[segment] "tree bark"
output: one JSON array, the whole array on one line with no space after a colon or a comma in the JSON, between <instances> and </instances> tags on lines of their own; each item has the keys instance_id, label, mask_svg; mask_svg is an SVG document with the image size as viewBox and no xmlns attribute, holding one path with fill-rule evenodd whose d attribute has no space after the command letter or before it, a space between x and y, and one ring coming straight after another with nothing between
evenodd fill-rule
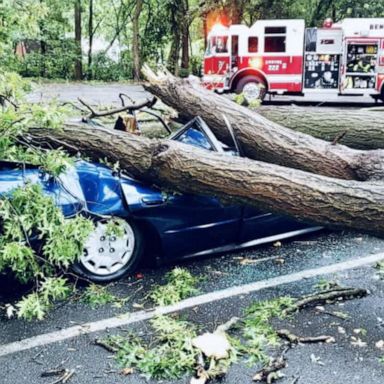
<instances>
[{"instance_id":1,"label":"tree bark","mask_svg":"<svg viewBox=\"0 0 384 384\"><path fill-rule=\"evenodd\" d=\"M143 0L136 0L136 4L133 18L132 27L133 39L132 43L133 55L133 62L134 66L133 71L133 76L135 81L140 81L141 77L141 60L140 37L140 25L139 23L140 19L140 15L142 11L143 5Z\"/></svg>"},{"instance_id":2,"label":"tree bark","mask_svg":"<svg viewBox=\"0 0 384 384\"><path fill-rule=\"evenodd\" d=\"M216 153L169 140L152 140L112 130L79 126L67 126L60 130L33 128L27 135L28 142L58 147L64 146L73 152L78 152L95 160L106 157L112 161L119 161L121 166L132 176L147 182L187 193L215 195L227 201L256 206L263 210L286 214L306 221L334 227L346 227L383 235L384 231L384 183L341 180L313 174L280 166L228 155Z\"/></svg>"},{"instance_id":3,"label":"tree bark","mask_svg":"<svg viewBox=\"0 0 384 384\"><path fill-rule=\"evenodd\" d=\"M75 0L75 44L76 48L75 71L75 80L81 80L83 75L82 64L82 32L81 9L81 0Z\"/></svg>"},{"instance_id":4,"label":"tree bark","mask_svg":"<svg viewBox=\"0 0 384 384\"><path fill-rule=\"evenodd\" d=\"M142 71L150 83L144 85L148 91L158 96L162 101L180 112L183 117L190 119L200 114L221 141L232 144L230 135L223 121L223 113L227 116L232 125L245 156L254 159L298 169L326 176L342 179L351 179L363 181L373 179L384 179L384 150L366 151L361 151L341 145L335 145L302 133L293 131L269 120L257 113L239 105L225 97L216 94L203 88L199 81L178 79L168 73L156 74L146 65Z\"/></svg>"},{"instance_id":5,"label":"tree bark","mask_svg":"<svg viewBox=\"0 0 384 384\"><path fill-rule=\"evenodd\" d=\"M190 22L188 19L187 14L189 10L189 7L188 0L183 0L183 16L184 22L181 27L181 43L182 47L181 64L181 68L188 70L189 68L189 35L189 26Z\"/></svg>"},{"instance_id":6,"label":"tree bark","mask_svg":"<svg viewBox=\"0 0 384 384\"><path fill-rule=\"evenodd\" d=\"M261 106L256 111L266 118L293 130L305 133L324 140L332 142L338 137L342 136L337 142L352 148L367 150L374 149L384 149L384 114L379 112L363 110L344 110L333 108L313 107L281 106Z\"/></svg>"}]
</instances>

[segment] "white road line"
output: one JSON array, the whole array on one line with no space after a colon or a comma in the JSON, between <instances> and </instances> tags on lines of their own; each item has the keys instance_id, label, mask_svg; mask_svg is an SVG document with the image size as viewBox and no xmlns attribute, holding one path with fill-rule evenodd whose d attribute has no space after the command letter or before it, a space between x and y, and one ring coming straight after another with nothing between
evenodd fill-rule
<instances>
[{"instance_id":1,"label":"white road line","mask_svg":"<svg viewBox=\"0 0 384 384\"><path fill-rule=\"evenodd\" d=\"M298 272L248 284L229 288L197 296L184 300L174 305L159 307L152 311L140 311L117 316L106 319L75 326L49 333L38 335L30 338L0 346L0 357L37 347L39 347L76 337L82 335L127 325L150 319L158 315L164 315L205 304L229 298L283 285L322 275L330 274L360 267L375 263L384 260L384 253L380 253L365 257Z\"/></svg>"}]
</instances>

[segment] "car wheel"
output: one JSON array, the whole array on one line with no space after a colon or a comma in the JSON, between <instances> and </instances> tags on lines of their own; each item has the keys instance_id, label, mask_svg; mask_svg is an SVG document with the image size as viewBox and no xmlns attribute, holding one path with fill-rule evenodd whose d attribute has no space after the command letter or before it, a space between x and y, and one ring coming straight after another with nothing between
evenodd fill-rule
<instances>
[{"instance_id":1,"label":"car wheel","mask_svg":"<svg viewBox=\"0 0 384 384\"><path fill-rule=\"evenodd\" d=\"M266 85L264 81L257 77L251 76L247 76L241 79L240 79L236 87L236 93L243 93L244 96L248 103L253 102L258 100L262 101L266 94L266 89L267 91Z\"/></svg>"},{"instance_id":2,"label":"car wheel","mask_svg":"<svg viewBox=\"0 0 384 384\"><path fill-rule=\"evenodd\" d=\"M118 279L129 273L134 271L140 259L143 252L143 243L141 234L137 227L134 223L123 221L120 224L123 231L121 236L110 235L108 229L108 220L100 220L95 223L95 229L89 236L84 246L84 251L78 262L73 267L74 272L80 276L97 283L107 283Z\"/></svg>"}]
</instances>

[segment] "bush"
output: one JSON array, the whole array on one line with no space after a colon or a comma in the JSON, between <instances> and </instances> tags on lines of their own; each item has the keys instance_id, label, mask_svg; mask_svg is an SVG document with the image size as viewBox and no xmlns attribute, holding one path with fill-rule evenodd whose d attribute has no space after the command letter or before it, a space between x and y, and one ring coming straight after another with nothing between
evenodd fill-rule
<instances>
[{"instance_id":1,"label":"bush","mask_svg":"<svg viewBox=\"0 0 384 384\"><path fill-rule=\"evenodd\" d=\"M29 53L23 58L18 58L15 70L24 77L42 77L52 79L59 78L70 79L73 77L74 69L74 64L76 56L76 48L72 39L63 39L59 40L54 40L47 42L47 46L45 54L38 52L33 52Z\"/></svg>"},{"instance_id":2,"label":"bush","mask_svg":"<svg viewBox=\"0 0 384 384\"><path fill-rule=\"evenodd\" d=\"M93 56L93 62L91 68L88 68L86 71L88 79L98 80L105 81L118 81L123 79L132 78L132 63L124 57L118 62L117 62L106 56L102 52Z\"/></svg>"},{"instance_id":3,"label":"bush","mask_svg":"<svg viewBox=\"0 0 384 384\"><path fill-rule=\"evenodd\" d=\"M203 55L192 55L190 59L190 72L195 76L201 77L202 73L202 71Z\"/></svg>"}]
</instances>

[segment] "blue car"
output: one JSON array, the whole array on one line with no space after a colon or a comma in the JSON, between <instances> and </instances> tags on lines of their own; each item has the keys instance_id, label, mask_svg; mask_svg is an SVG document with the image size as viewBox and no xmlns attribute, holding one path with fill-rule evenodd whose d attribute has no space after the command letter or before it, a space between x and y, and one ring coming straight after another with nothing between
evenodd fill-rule
<instances>
[{"instance_id":1,"label":"blue car","mask_svg":"<svg viewBox=\"0 0 384 384\"><path fill-rule=\"evenodd\" d=\"M82 212L95 218L95 229L86 242L83 254L73 268L78 275L97 282L107 282L115 280L134 271L145 252L161 262L228 251L274 241L317 230L321 227L312 227L288 217L261 211L250 206L230 205L223 205L218 198L185 194L166 194L157 188L116 172L104 165L85 161L77 161L73 167L56 179L49 176L36 167L7 162L0 162L0 196L6 194L27 182L38 183L46 194L52 196L67 218ZM239 156L239 149L234 137L235 148L231 148L220 142L202 119L198 116L171 136L170 139L221 153L226 152L230 156ZM108 222L113 217L122 218L123 236L108 236Z\"/></svg>"}]
</instances>

